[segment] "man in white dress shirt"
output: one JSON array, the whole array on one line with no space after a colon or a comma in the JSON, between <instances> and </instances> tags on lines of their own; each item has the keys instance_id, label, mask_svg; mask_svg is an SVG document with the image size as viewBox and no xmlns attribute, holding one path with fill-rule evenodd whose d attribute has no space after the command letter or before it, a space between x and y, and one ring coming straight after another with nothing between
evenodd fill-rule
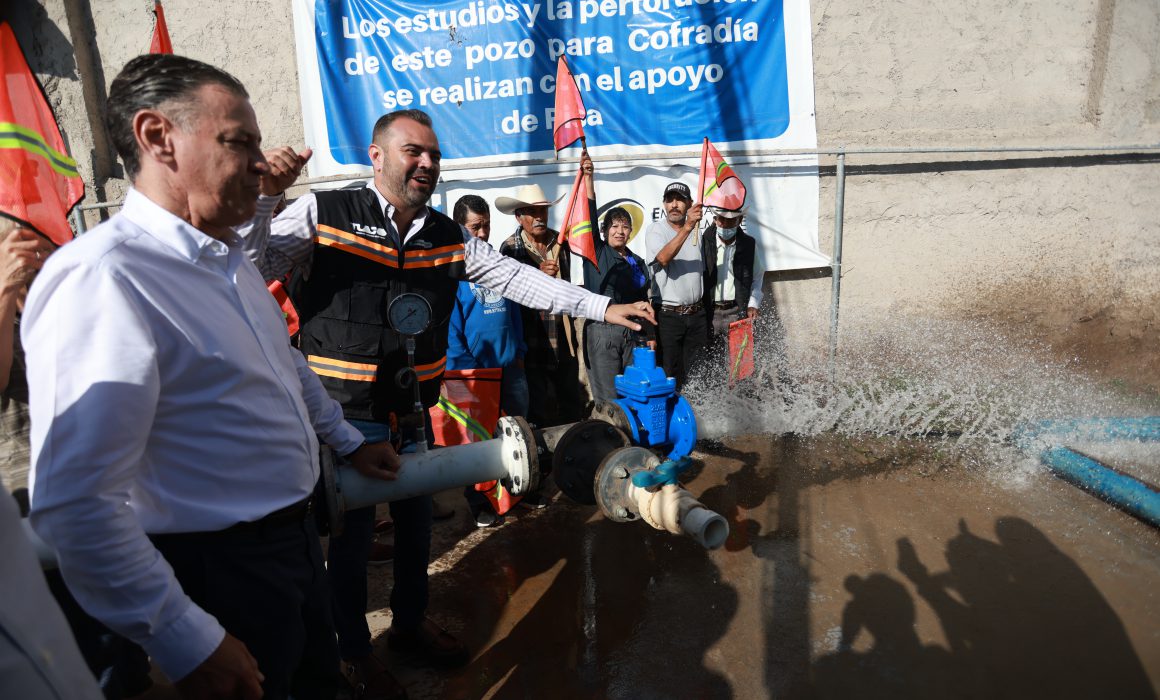
<instances>
[{"instance_id":1,"label":"man in white dress shirt","mask_svg":"<svg viewBox=\"0 0 1160 700\"><path fill-rule=\"evenodd\" d=\"M260 148L260 132L246 92L235 78L206 64L173 55L147 55L131 60L112 83L108 101L108 128L133 185L119 214L51 256L32 288L24 316L32 424L31 520L36 532L57 551L63 576L80 604L94 617L141 645L186 698L332 698L338 681L338 658L320 549L308 503L318 475L318 434L364 473L392 479L399 462L389 444L367 444L289 343L282 315L232 228L253 216L260 180L271 175Z\"/></svg>"}]
</instances>

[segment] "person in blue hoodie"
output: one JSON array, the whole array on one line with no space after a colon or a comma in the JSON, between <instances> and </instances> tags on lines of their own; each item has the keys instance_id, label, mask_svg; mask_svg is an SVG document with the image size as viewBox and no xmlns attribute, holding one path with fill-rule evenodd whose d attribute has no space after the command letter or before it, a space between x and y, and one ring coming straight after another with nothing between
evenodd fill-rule
<instances>
[{"instance_id":1,"label":"person in blue hoodie","mask_svg":"<svg viewBox=\"0 0 1160 700\"><path fill-rule=\"evenodd\" d=\"M503 368L499 408L508 416L526 416L529 404L529 390L523 363L526 347L519 305L502 297L499 293L465 280L460 283L450 322L446 370ZM476 195L465 195L455 203L452 219L465 228L468 235L487 241L490 235L490 208L484 199ZM466 486L465 495L478 527L490 527L503 522L486 497L471 486Z\"/></svg>"}]
</instances>

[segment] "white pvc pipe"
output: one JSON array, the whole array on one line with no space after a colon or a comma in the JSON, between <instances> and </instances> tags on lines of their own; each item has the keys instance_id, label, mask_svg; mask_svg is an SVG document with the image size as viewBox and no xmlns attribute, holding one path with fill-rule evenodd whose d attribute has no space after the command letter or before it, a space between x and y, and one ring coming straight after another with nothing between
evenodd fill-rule
<instances>
[{"instance_id":1,"label":"white pvc pipe","mask_svg":"<svg viewBox=\"0 0 1160 700\"><path fill-rule=\"evenodd\" d=\"M395 480L387 481L366 477L350 467L339 467L336 476L338 496L342 510L348 510L423 495L433 494L447 489L494 480L508 480L512 495L525 494L533 485L532 480L536 467L534 445L530 433L526 433L518 421L506 417L500 419L498 437L490 440L409 454L400 455L401 466Z\"/></svg>"},{"instance_id":2,"label":"white pvc pipe","mask_svg":"<svg viewBox=\"0 0 1160 700\"><path fill-rule=\"evenodd\" d=\"M400 455L401 466L395 480L387 481L367 477L348 466L338 467L337 472L339 495L345 511L370 505L437 493L446 489L508 477L504 464L501 440L490 440L452 447L431 450L421 453Z\"/></svg>"}]
</instances>

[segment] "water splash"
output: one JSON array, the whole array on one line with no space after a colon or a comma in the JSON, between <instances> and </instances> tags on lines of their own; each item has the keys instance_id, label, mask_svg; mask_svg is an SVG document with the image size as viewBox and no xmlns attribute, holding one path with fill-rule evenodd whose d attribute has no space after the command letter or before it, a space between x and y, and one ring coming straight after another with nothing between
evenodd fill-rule
<instances>
[{"instance_id":1,"label":"water splash","mask_svg":"<svg viewBox=\"0 0 1160 700\"><path fill-rule=\"evenodd\" d=\"M940 437L959 447L1009 446L1013 432L1021 423L1045 418L1155 414L1157 407L1081 374L1054 357L1047 347L1035 341L1013 338L981 322L895 315L871 322L843 321L838 355L831 382L826 349L779 341L780 329L775 319L759 327L755 374L748 387L730 390L711 366L694 375L684 392L697 414L703 437L748 433L793 433L809 436L831 431L846 435Z\"/></svg>"}]
</instances>

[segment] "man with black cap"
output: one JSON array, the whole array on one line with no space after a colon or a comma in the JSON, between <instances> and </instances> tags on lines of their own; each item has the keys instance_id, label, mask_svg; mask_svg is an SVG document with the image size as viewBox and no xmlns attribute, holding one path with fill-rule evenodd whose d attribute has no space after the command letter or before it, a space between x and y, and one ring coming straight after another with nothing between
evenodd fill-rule
<instances>
[{"instance_id":1,"label":"man with black cap","mask_svg":"<svg viewBox=\"0 0 1160 700\"><path fill-rule=\"evenodd\" d=\"M702 204L693 204L689 187L682 182L672 182L664 189L664 218L653 222L645 231L649 263L654 273L654 302L659 301L658 334L664 372L676 379L678 391L687 380L689 368L697 353L707 345L707 321L703 304L705 264L700 251L697 229L702 216Z\"/></svg>"}]
</instances>

